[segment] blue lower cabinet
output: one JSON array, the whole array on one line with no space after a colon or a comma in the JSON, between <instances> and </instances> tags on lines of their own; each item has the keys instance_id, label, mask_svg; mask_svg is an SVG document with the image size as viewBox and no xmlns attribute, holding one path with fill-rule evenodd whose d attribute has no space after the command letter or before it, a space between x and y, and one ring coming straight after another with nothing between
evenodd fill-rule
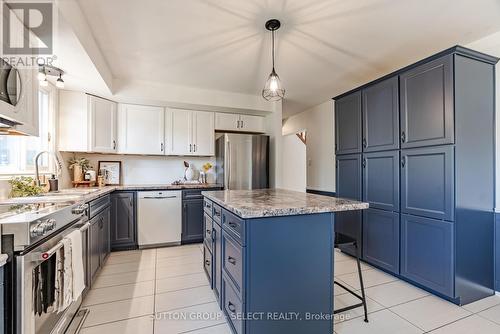
<instances>
[{"instance_id":1,"label":"blue lower cabinet","mask_svg":"<svg viewBox=\"0 0 500 334\"><path fill-rule=\"evenodd\" d=\"M363 258L369 263L377 266L393 273L399 274L399 256L400 224L399 213L374 209L368 209L363 211Z\"/></svg>"},{"instance_id":2,"label":"blue lower cabinet","mask_svg":"<svg viewBox=\"0 0 500 334\"><path fill-rule=\"evenodd\" d=\"M401 214L401 266L400 270L401 276L424 286L450 298L454 298L454 223L409 215Z\"/></svg>"}]
</instances>

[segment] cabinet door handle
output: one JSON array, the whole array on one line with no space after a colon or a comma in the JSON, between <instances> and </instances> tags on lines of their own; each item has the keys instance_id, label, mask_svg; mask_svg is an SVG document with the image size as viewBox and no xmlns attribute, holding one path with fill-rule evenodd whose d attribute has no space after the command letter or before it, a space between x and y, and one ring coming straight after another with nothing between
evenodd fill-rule
<instances>
[{"instance_id":1,"label":"cabinet door handle","mask_svg":"<svg viewBox=\"0 0 500 334\"><path fill-rule=\"evenodd\" d=\"M116 148L116 140L113 140L113 150L117 149Z\"/></svg>"},{"instance_id":2,"label":"cabinet door handle","mask_svg":"<svg viewBox=\"0 0 500 334\"><path fill-rule=\"evenodd\" d=\"M194 144L193 147L193 152L196 152L197 150L196 144Z\"/></svg>"},{"instance_id":3,"label":"cabinet door handle","mask_svg":"<svg viewBox=\"0 0 500 334\"><path fill-rule=\"evenodd\" d=\"M244 126L244 122L245 121L241 120L241 128L245 127Z\"/></svg>"},{"instance_id":4,"label":"cabinet door handle","mask_svg":"<svg viewBox=\"0 0 500 334\"><path fill-rule=\"evenodd\" d=\"M362 162L362 167L365 168L366 168L366 162L367 164L366 159L365 157Z\"/></svg>"},{"instance_id":5,"label":"cabinet door handle","mask_svg":"<svg viewBox=\"0 0 500 334\"><path fill-rule=\"evenodd\" d=\"M236 308L234 304L230 302L228 302L228 310L232 313L234 314L236 312Z\"/></svg>"},{"instance_id":6,"label":"cabinet door handle","mask_svg":"<svg viewBox=\"0 0 500 334\"><path fill-rule=\"evenodd\" d=\"M405 143L406 139L406 136L405 131L402 131L401 136L401 142L404 143Z\"/></svg>"},{"instance_id":7,"label":"cabinet door handle","mask_svg":"<svg viewBox=\"0 0 500 334\"><path fill-rule=\"evenodd\" d=\"M164 150L164 143L161 143L161 152L165 151Z\"/></svg>"},{"instance_id":8,"label":"cabinet door handle","mask_svg":"<svg viewBox=\"0 0 500 334\"><path fill-rule=\"evenodd\" d=\"M401 159L401 164L402 168L405 168L406 162L406 157L403 156Z\"/></svg>"},{"instance_id":9,"label":"cabinet door handle","mask_svg":"<svg viewBox=\"0 0 500 334\"><path fill-rule=\"evenodd\" d=\"M207 229L206 228L206 233L209 235L211 235L212 231L213 230Z\"/></svg>"},{"instance_id":10,"label":"cabinet door handle","mask_svg":"<svg viewBox=\"0 0 500 334\"><path fill-rule=\"evenodd\" d=\"M189 147L189 152L192 152L192 144L189 145L190 149Z\"/></svg>"},{"instance_id":11,"label":"cabinet door handle","mask_svg":"<svg viewBox=\"0 0 500 334\"><path fill-rule=\"evenodd\" d=\"M229 222L228 225L233 228L237 228L238 225L237 224L233 222Z\"/></svg>"},{"instance_id":12,"label":"cabinet door handle","mask_svg":"<svg viewBox=\"0 0 500 334\"><path fill-rule=\"evenodd\" d=\"M236 259L230 256L228 256L228 262L233 265L236 265Z\"/></svg>"},{"instance_id":13,"label":"cabinet door handle","mask_svg":"<svg viewBox=\"0 0 500 334\"><path fill-rule=\"evenodd\" d=\"M237 128L240 128L240 120L237 120Z\"/></svg>"},{"instance_id":14,"label":"cabinet door handle","mask_svg":"<svg viewBox=\"0 0 500 334\"><path fill-rule=\"evenodd\" d=\"M210 266L210 260L205 260L205 264L208 266Z\"/></svg>"},{"instance_id":15,"label":"cabinet door handle","mask_svg":"<svg viewBox=\"0 0 500 334\"><path fill-rule=\"evenodd\" d=\"M367 142L366 138L363 138L362 141L363 148L367 148Z\"/></svg>"}]
</instances>

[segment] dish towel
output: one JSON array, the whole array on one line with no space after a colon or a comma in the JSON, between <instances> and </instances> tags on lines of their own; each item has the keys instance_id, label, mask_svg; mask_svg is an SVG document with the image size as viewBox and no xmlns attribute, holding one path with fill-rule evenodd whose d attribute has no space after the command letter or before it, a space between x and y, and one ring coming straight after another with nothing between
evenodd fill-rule
<instances>
[{"instance_id":1,"label":"dish towel","mask_svg":"<svg viewBox=\"0 0 500 334\"><path fill-rule=\"evenodd\" d=\"M63 287L64 265L64 252L63 247L57 250L55 255L56 259L56 267L55 282L54 297L53 312L59 312L62 304L63 296Z\"/></svg>"},{"instance_id":2,"label":"dish towel","mask_svg":"<svg viewBox=\"0 0 500 334\"><path fill-rule=\"evenodd\" d=\"M62 279L62 284L60 287L60 303L58 308L58 312L64 311L73 301L73 282L72 259L71 244L71 240L65 237L61 242L63 244L62 251L63 257L62 255L63 271L59 273Z\"/></svg>"},{"instance_id":3,"label":"dish towel","mask_svg":"<svg viewBox=\"0 0 500 334\"><path fill-rule=\"evenodd\" d=\"M83 261L82 238L81 232L78 230L74 230L64 238L70 240L71 246L71 256L72 278L72 300L75 301L80 297L82 293L85 288L85 282Z\"/></svg>"}]
</instances>

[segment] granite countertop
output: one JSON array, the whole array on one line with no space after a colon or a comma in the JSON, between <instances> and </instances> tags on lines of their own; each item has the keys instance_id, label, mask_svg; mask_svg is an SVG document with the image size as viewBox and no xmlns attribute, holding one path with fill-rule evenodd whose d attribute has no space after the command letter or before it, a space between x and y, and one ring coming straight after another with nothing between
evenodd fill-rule
<instances>
[{"instance_id":1,"label":"granite countertop","mask_svg":"<svg viewBox=\"0 0 500 334\"><path fill-rule=\"evenodd\" d=\"M331 197L299 192L280 189L261 189L259 190L236 190L214 191L205 191L201 193L211 200L228 210L243 218L253 218L277 216L299 215L319 213L336 212L367 209L370 204L342 198Z\"/></svg>"},{"instance_id":2,"label":"granite countertop","mask_svg":"<svg viewBox=\"0 0 500 334\"><path fill-rule=\"evenodd\" d=\"M134 191L171 190L196 189L203 189L222 188L221 184L183 184L179 185L159 184L146 184L142 185L129 185L107 186L99 188L95 187L87 188L77 188L63 189L58 192L49 194L45 194L41 196L14 198L4 200L0 200L0 204L8 204L39 203L62 202L88 202L117 190L125 191L127 190Z\"/></svg>"}]
</instances>

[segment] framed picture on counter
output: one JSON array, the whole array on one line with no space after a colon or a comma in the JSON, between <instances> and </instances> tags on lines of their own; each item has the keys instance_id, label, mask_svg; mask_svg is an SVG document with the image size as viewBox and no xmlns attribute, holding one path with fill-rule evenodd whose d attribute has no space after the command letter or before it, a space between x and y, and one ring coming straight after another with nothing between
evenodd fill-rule
<instances>
[{"instance_id":1,"label":"framed picture on counter","mask_svg":"<svg viewBox=\"0 0 500 334\"><path fill-rule=\"evenodd\" d=\"M98 161L98 171L100 175L103 175L105 184L108 185L119 185L121 182L121 161Z\"/></svg>"}]
</instances>

